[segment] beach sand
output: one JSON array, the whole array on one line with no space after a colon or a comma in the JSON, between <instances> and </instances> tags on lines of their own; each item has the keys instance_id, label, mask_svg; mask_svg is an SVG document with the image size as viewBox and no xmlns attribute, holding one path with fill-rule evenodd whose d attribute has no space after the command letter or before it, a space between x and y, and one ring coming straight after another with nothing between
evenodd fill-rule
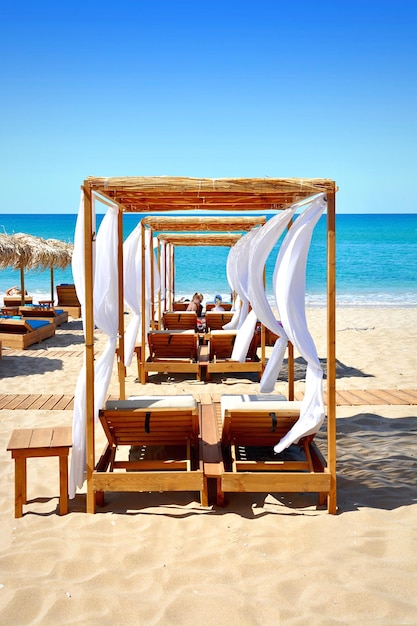
<instances>
[{"instance_id":1,"label":"beach sand","mask_svg":"<svg viewBox=\"0 0 417 626\"><path fill-rule=\"evenodd\" d=\"M58 459L31 459L28 463L28 502L21 519L14 519L14 465L6 448L13 428L72 424L72 411L1 410L0 442L2 477L0 485L0 624L85 625L244 625L417 624L416 475L416 405L396 406L342 406L337 409L338 514L333 516L316 509L314 496L306 494L229 494L225 508L199 506L196 494L108 494L105 507L95 515L85 514L85 486L70 503L69 515L58 516ZM346 308L337 311L337 389L415 389L417 376L416 309ZM59 330L56 337L16 355L4 348L0 368L0 394L72 394L82 360L83 341L80 321L71 321ZM127 394L234 393L256 393L260 387L255 378L236 379L217 377L207 384L159 374L144 387L137 383L136 362L127 370ZM326 310L308 309L308 323L322 360L326 353ZM296 391L303 391L303 363L296 357ZM284 377L276 383L276 391L287 392ZM109 392L118 394L117 379L114 375ZM104 338L97 332L97 347L104 346Z\"/></svg>"}]
</instances>

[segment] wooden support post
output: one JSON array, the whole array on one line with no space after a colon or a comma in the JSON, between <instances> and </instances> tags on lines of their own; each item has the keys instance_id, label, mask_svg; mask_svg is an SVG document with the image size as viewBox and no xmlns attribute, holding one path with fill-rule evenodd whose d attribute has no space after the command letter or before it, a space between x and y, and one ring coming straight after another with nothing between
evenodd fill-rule
<instances>
[{"instance_id":1,"label":"wooden support post","mask_svg":"<svg viewBox=\"0 0 417 626\"><path fill-rule=\"evenodd\" d=\"M124 363L125 359L124 330L124 295L123 272L123 214L121 209L119 206L118 215L118 330L118 344L117 357L118 367L119 389L119 395L120 399L125 399L126 395L125 386L125 380L126 372Z\"/></svg>"},{"instance_id":2,"label":"wooden support post","mask_svg":"<svg viewBox=\"0 0 417 626\"><path fill-rule=\"evenodd\" d=\"M141 268L142 274L141 297L141 369L140 380L141 384L145 384L146 382L145 362L146 356L146 340L147 336L146 319L146 256L145 251L146 245L145 241L146 229L142 219L141 226Z\"/></svg>"},{"instance_id":3,"label":"wooden support post","mask_svg":"<svg viewBox=\"0 0 417 626\"><path fill-rule=\"evenodd\" d=\"M328 512L334 515L337 511L336 466L336 242L335 193L327 193L327 244L328 266L327 295L327 407L328 465L328 469L331 476L331 486L328 498Z\"/></svg>"},{"instance_id":4,"label":"wooden support post","mask_svg":"<svg viewBox=\"0 0 417 626\"><path fill-rule=\"evenodd\" d=\"M84 199L84 239L85 261L85 329L86 373L86 454L87 476L87 512L91 513L95 513L95 500L93 488L93 474L95 462L94 441L94 338L93 263L93 243L96 237L95 226L95 218L93 222L93 213L91 191L86 180L83 187Z\"/></svg>"},{"instance_id":5,"label":"wooden support post","mask_svg":"<svg viewBox=\"0 0 417 626\"><path fill-rule=\"evenodd\" d=\"M288 400L293 402L294 398L294 347L292 343L288 341Z\"/></svg>"}]
</instances>

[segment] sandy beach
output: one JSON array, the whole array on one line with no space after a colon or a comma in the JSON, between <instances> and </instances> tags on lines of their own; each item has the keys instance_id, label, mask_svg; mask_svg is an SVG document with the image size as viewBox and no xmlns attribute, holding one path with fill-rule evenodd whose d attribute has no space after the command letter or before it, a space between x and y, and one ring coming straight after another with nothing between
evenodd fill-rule
<instances>
[{"instance_id":1,"label":"sandy beach","mask_svg":"<svg viewBox=\"0 0 417 626\"><path fill-rule=\"evenodd\" d=\"M70 513L59 517L57 459L35 459L28 462L28 500L22 519L14 519L14 465L6 448L13 428L72 424L72 411L1 410L0 456L3 472L0 490L0 624L159 625L322 625L339 624L415 625L417 621L417 573L416 528L417 514L416 405L355 406L337 407L338 489L338 513L335 517L316 509L314 496L306 494L229 494L225 508L202 508L189 494L171 493L108 494L106 506L94 515L85 514L85 487L70 503ZM337 390L417 389L417 343L416 310L412 308L345 308L337 310ZM4 348L0 368L0 394L72 394L82 361L83 340L80 320L73 320L62 326L55 337L17 354ZM219 376L208 382L162 374L151 378L146 386L139 385L135 360L127 370L127 395L257 393L260 387L255 377L233 379ZM322 361L326 354L326 309L308 309L308 323ZM296 356L296 391L304 391L304 363ZM286 393L285 370L274 391ZM118 394L116 373L108 393ZM96 332L98 351L104 346L104 337Z\"/></svg>"}]
</instances>

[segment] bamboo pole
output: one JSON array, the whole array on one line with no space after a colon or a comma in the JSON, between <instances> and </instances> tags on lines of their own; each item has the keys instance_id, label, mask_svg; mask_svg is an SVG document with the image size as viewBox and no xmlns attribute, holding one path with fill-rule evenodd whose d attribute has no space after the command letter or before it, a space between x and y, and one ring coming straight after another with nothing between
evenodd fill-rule
<instances>
[{"instance_id":1,"label":"bamboo pole","mask_svg":"<svg viewBox=\"0 0 417 626\"><path fill-rule=\"evenodd\" d=\"M175 279L174 256L174 248L171 243L169 250L170 262L170 310L172 310L175 299L174 288Z\"/></svg>"},{"instance_id":2,"label":"bamboo pole","mask_svg":"<svg viewBox=\"0 0 417 626\"><path fill-rule=\"evenodd\" d=\"M54 303L54 269L55 268L51 267L50 272L50 282L51 294L51 298L52 306Z\"/></svg>"},{"instance_id":3,"label":"bamboo pole","mask_svg":"<svg viewBox=\"0 0 417 626\"><path fill-rule=\"evenodd\" d=\"M331 476L331 488L328 498L328 512L336 515L337 509L336 466L336 230L335 207L335 193L327 193L327 244L328 266L327 297L327 410L328 414L327 421L328 455L328 469Z\"/></svg>"},{"instance_id":4,"label":"bamboo pole","mask_svg":"<svg viewBox=\"0 0 417 626\"><path fill-rule=\"evenodd\" d=\"M141 334L140 367L140 380L141 384L145 384L145 364L146 332L146 266L145 262L146 258L145 251L145 225L142 219L141 226L141 269L142 277L141 300Z\"/></svg>"},{"instance_id":5,"label":"bamboo pole","mask_svg":"<svg viewBox=\"0 0 417 626\"><path fill-rule=\"evenodd\" d=\"M151 274L150 279L151 286L150 287L151 295L150 293L151 299L151 326L152 330L155 330L155 312L154 293L155 289L154 284L155 280L154 275L154 261L155 261L154 257L153 236L153 230L151 227L150 232L150 247L149 251L150 271Z\"/></svg>"},{"instance_id":6,"label":"bamboo pole","mask_svg":"<svg viewBox=\"0 0 417 626\"><path fill-rule=\"evenodd\" d=\"M295 396L294 394L295 374L294 349L292 342L288 342L287 350L288 352L288 397L289 401L293 401ZM289 231L293 223L293 218L291 218L287 226L287 232Z\"/></svg>"},{"instance_id":7,"label":"bamboo pole","mask_svg":"<svg viewBox=\"0 0 417 626\"><path fill-rule=\"evenodd\" d=\"M161 245L162 245L158 237L157 239L158 243L157 247L158 253L158 268L160 280L158 295L158 329L161 329L161 309L162 305L161 280L162 273L161 260ZM164 280L165 282L165 277Z\"/></svg>"},{"instance_id":8,"label":"bamboo pole","mask_svg":"<svg viewBox=\"0 0 417 626\"><path fill-rule=\"evenodd\" d=\"M94 424L94 319L93 308L94 304L93 299L93 241L95 238L95 232L93 232L93 225L91 193L86 180L83 187L84 199L84 245L85 267L85 347L86 369L86 455L87 477L87 512L91 513L95 513L95 496L93 488L93 474L95 463Z\"/></svg>"},{"instance_id":9,"label":"bamboo pole","mask_svg":"<svg viewBox=\"0 0 417 626\"><path fill-rule=\"evenodd\" d=\"M25 285L24 272L24 268L22 264L20 267L20 273L21 291L21 295L20 293L21 299L21 305L24 306L25 302Z\"/></svg>"},{"instance_id":10,"label":"bamboo pole","mask_svg":"<svg viewBox=\"0 0 417 626\"><path fill-rule=\"evenodd\" d=\"M123 265L123 225L122 212L118 206L118 327L119 331L118 336L117 365L118 363L119 395L120 399L125 399L126 395L125 386L125 382L126 372L124 363L125 359L124 330L124 288Z\"/></svg>"},{"instance_id":11,"label":"bamboo pole","mask_svg":"<svg viewBox=\"0 0 417 626\"><path fill-rule=\"evenodd\" d=\"M294 399L294 383L295 379L294 372L294 348L293 343L289 342L287 347L288 351L288 399L292 402Z\"/></svg>"}]
</instances>

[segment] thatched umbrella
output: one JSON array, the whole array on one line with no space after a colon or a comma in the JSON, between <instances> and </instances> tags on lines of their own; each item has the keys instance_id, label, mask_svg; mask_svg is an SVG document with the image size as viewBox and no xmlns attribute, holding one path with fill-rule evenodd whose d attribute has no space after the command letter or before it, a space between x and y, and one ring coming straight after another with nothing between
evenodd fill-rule
<instances>
[{"instance_id":1,"label":"thatched umbrella","mask_svg":"<svg viewBox=\"0 0 417 626\"><path fill-rule=\"evenodd\" d=\"M51 239L46 240L42 238L22 233L17 233L12 235L2 235L0 241L0 251L4 248L6 254L1 256L0 265L1 268L10 267L20 270L21 286L21 301L24 305L25 284L24 286L24 271L28 269L43 270L50 269L51 273L51 300L54 300L54 267L65 269L71 262L73 245L59 240ZM14 252L9 252L11 248Z\"/></svg>"},{"instance_id":2,"label":"thatched umbrella","mask_svg":"<svg viewBox=\"0 0 417 626\"><path fill-rule=\"evenodd\" d=\"M0 268L3 269L13 265L16 255L16 250L15 246L11 240L10 236L6 234L0 233Z\"/></svg>"}]
</instances>

